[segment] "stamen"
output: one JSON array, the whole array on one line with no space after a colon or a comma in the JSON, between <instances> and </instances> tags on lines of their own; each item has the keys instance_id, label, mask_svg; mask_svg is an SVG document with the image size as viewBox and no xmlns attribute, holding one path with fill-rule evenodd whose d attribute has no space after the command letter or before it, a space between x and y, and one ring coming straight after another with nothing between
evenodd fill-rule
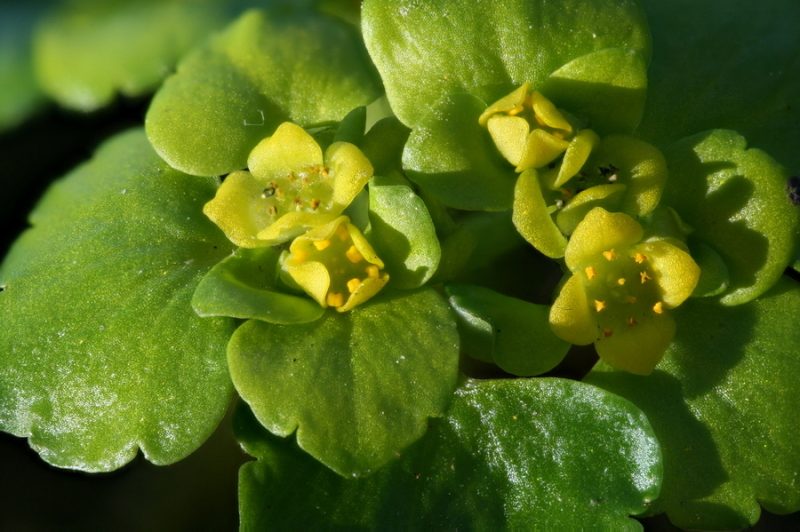
<instances>
[{"instance_id":1,"label":"stamen","mask_svg":"<svg viewBox=\"0 0 800 532\"><path fill-rule=\"evenodd\" d=\"M617 256L615 250L611 249L606 251L602 252L603 256L607 259L605 260L611 261L615 260Z\"/></svg>"},{"instance_id":2,"label":"stamen","mask_svg":"<svg viewBox=\"0 0 800 532\"><path fill-rule=\"evenodd\" d=\"M369 265L365 270L369 278L378 278L379 276L379 268L375 265Z\"/></svg>"},{"instance_id":3,"label":"stamen","mask_svg":"<svg viewBox=\"0 0 800 532\"><path fill-rule=\"evenodd\" d=\"M641 273L640 271L640 276L641 284L645 284L647 281L652 280L652 278L646 271L642 271Z\"/></svg>"},{"instance_id":4,"label":"stamen","mask_svg":"<svg viewBox=\"0 0 800 532\"><path fill-rule=\"evenodd\" d=\"M326 300L328 306L335 307L339 307L343 305L344 301L344 297L342 293L331 292L327 295Z\"/></svg>"},{"instance_id":5,"label":"stamen","mask_svg":"<svg viewBox=\"0 0 800 532\"><path fill-rule=\"evenodd\" d=\"M355 246L350 246L348 250L347 250L345 254L348 259L351 263L355 264L363 260L363 257L360 253Z\"/></svg>"},{"instance_id":6,"label":"stamen","mask_svg":"<svg viewBox=\"0 0 800 532\"><path fill-rule=\"evenodd\" d=\"M617 280L617 284L620 286L624 286L626 282L626 279L624 278L620 278Z\"/></svg>"},{"instance_id":7,"label":"stamen","mask_svg":"<svg viewBox=\"0 0 800 532\"><path fill-rule=\"evenodd\" d=\"M360 287L362 283L360 279L356 278L351 278L347 283L347 287L350 293L354 292Z\"/></svg>"},{"instance_id":8,"label":"stamen","mask_svg":"<svg viewBox=\"0 0 800 532\"><path fill-rule=\"evenodd\" d=\"M338 227L336 231L337 236L343 241L347 241L349 238L349 232L345 226L344 224Z\"/></svg>"},{"instance_id":9,"label":"stamen","mask_svg":"<svg viewBox=\"0 0 800 532\"><path fill-rule=\"evenodd\" d=\"M318 240L313 242L313 243L315 247L318 251L322 251L329 247L331 243L330 240L324 239L326 240Z\"/></svg>"},{"instance_id":10,"label":"stamen","mask_svg":"<svg viewBox=\"0 0 800 532\"><path fill-rule=\"evenodd\" d=\"M646 261L646 256L641 253L637 252L634 256L634 259L637 264L641 264Z\"/></svg>"},{"instance_id":11,"label":"stamen","mask_svg":"<svg viewBox=\"0 0 800 532\"><path fill-rule=\"evenodd\" d=\"M657 314L662 314L663 312L663 303L660 301L653 305L652 310Z\"/></svg>"},{"instance_id":12,"label":"stamen","mask_svg":"<svg viewBox=\"0 0 800 532\"><path fill-rule=\"evenodd\" d=\"M589 266L585 268L585 273L588 279L591 280L595 278L596 276L596 271L594 267L590 266Z\"/></svg>"},{"instance_id":13,"label":"stamen","mask_svg":"<svg viewBox=\"0 0 800 532\"><path fill-rule=\"evenodd\" d=\"M604 310L605 309L607 305L606 305L605 301L599 300L594 300L594 304L596 312L600 312Z\"/></svg>"},{"instance_id":14,"label":"stamen","mask_svg":"<svg viewBox=\"0 0 800 532\"><path fill-rule=\"evenodd\" d=\"M313 210L317 210L320 205L321 201L322 200L318 199L315 198L311 200L310 205L312 209Z\"/></svg>"}]
</instances>

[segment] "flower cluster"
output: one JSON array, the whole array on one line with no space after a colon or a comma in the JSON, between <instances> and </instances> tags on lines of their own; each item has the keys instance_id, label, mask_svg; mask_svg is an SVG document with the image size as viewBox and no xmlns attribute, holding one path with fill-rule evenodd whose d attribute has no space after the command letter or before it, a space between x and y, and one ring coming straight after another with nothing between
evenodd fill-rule
<instances>
[{"instance_id":1,"label":"flower cluster","mask_svg":"<svg viewBox=\"0 0 800 532\"><path fill-rule=\"evenodd\" d=\"M238 171L228 175L219 188L215 197L204 206L204 213L221 228L232 242L245 249L280 245L291 240L288 257L282 263L288 277L322 306L344 312L374 296L388 281L389 275L382 271L384 266L358 228L342 213L364 187L373 174L373 166L357 146L346 142L334 142L324 152L315 139L300 126L287 122L280 125L273 135L261 141L251 152L248 159L248 171Z\"/></svg>"}]
</instances>

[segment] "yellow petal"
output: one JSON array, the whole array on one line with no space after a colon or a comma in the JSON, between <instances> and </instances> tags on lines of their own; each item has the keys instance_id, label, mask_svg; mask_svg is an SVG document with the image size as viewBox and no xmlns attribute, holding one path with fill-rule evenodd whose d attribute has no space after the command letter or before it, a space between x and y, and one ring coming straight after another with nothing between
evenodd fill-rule
<instances>
[{"instance_id":1,"label":"yellow petal","mask_svg":"<svg viewBox=\"0 0 800 532\"><path fill-rule=\"evenodd\" d=\"M600 207L596 207L589 211L575 229L565 249L565 261L570 270L574 271L582 266L586 261L593 260L605 250L626 248L640 241L643 235L643 230L640 224L628 215L621 213L611 213Z\"/></svg>"},{"instance_id":2,"label":"yellow petal","mask_svg":"<svg viewBox=\"0 0 800 532\"><path fill-rule=\"evenodd\" d=\"M555 184L556 187L560 187L566 183L582 169L589 157L593 149L599 144L600 140L598 135L590 129L584 129L579 132L570 142L564 155Z\"/></svg>"},{"instance_id":3,"label":"yellow petal","mask_svg":"<svg viewBox=\"0 0 800 532\"><path fill-rule=\"evenodd\" d=\"M267 243L267 245L278 245L302 234L310 228L325 224L336 218L339 213L309 212L290 212L281 216L273 223L266 227L257 234L259 241Z\"/></svg>"},{"instance_id":4,"label":"yellow petal","mask_svg":"<svg viewBox=\"0 0 800 532\"><path fill-rule=\"evenodd\" d=\"M333 212L341 213L354 199L373 175L373 166L360 149L354 145L346 142L336 142L325 151L325 165L329 167L333 177Z\"/></svg>"},{"instance_id":5,"label":"yellow petal","mask_svg":"<svg viewBox=\"0 0 800 532\"><path fill-rule=\"evenodd\" d=\"M318 262L305 262L297 263L292 260L292 253L290 249L289 259L284 261L283 268L299 286L323 307L328 307L327 295L330 285L330 278L328 270L324 265Z\"/></svg>"},{"instance_id":6,"label":"yellow petal","mask_svg":"<svg viewBox=\"0 0 800 532\"><path fill-rule=\"evenodd\" d=\"M641 375L649 375L661 359L675 334L675 322L669 314L653 315L649 317L636 320L635 324L621 325L617 330L612 330L610 335L600 337L595 343L595 347L601 359L618 369Z\"/></svg>"},{"instance_id":7,"label":"yellow petal","mask_svg":"<svg viewBox=\"0 0 800 532\"><path fill-rule=\"evenodd\" d=\"M539 182L536 169L528 169L520 175L515 186L512 216L512 220L520 235L544 255L553 258L563 257L567 241L553 221L546 205Z\"/></svg>"},{"instance_id":8,"label":"yellow petal","mask_svg":"<svg viewBox=\"0 0 800 532\"><path fill-rule=\"evenodd\" d=\"M238 246L248 248L264 247L272 244L258 239L258 233L273 222L274 218L270 210L271 204L263 195L264 186L247 171L239 171L228 175L219 188L214 198L206 204L203 209L204 214L220 227L229 239Z\"/></svg>"},{"instance_id":9,"label":"yellow petal","mask_svg":"<svg viewBox=\"0 0 800 532\"><path fill-rule=\"evenodd\" d=\"M556 129L559 129L569 133L572 132L572 127L569 122L556 107L553 103L539 92L534 91L531 96L531 101L535 116L538 122L545 126Z\"/></svg>"},{"instance_id":10,"label":"yellow petal","mask_svg":"<svg viewBox=\"0 0 800 532\"><path fill-rule=\"evenodd\" d=\"M266 181L276 178L281 178L305 168L321 165L323 161L322 150L312 136L301 127L289 122L284 122L276 130L272 136L261 141L251 152L248 159L248 167L251 173L259 180Z\"/></svg>"},{"instance_id":11,"label":"yellow petal","mask_svg":"<svg viewBox=\"0 0 800 532\"><path fill-rule=\"evenodd\" d=\"M647 261L655 276L655 280L662 292L662 299L668 308L673 308L684 302L693 292L699 280L700 274L700 268L687 252L664 240L656 240L643 243L635 247L636 251L647 257Z\"/></svg>"},{"instance_id":12,"label":"yellow petal","mask_svg":"<svg viewBox=\"0 0 800 532\"><path fill-rule=\"evenodd\" d=\"M534 129L528 136L522 156L516 168L517 173L530 168L540 168L550 163L560 156L569 146L569 142L555 136L542 129Z\"/></svg>"},{"instance_id":13,"label":"yellow petal","mask_svg":"<svg viewBox=\"0 0 800 532\"><path fill-rule=\"evenodd\" d=\"M528 137L530 130L530 126L526 119L516 116L497 115L489 119L487 124L488 130L495 145L505 159L512 165L517 166L520 162L525 151Z\"/></svg>"},{"instance_id":14,"label":"yellow petal","mask_svg":"<svg viewBox=\"0 0 800 532\"><path fill-rule=\"evenodd\" d=\"M529 83L524 84L507 95L501 98L492 104L480 115L479 120L480 125L486 126L490 117L499 113L506 113L512 115L519 114L524 108L525 103L528 97Z\"/></svg>"},{"instance_id":15,"label":"yellow petal","mask_svg":"<svg viewBox=\"0 0 800 532\"><path fill-rule=\"evenodd\" d=\"M593 186L576 194L556 216L556 222L560 230L565 234L571 234L589 211L596 207L600 206L606 209L616 209L621 203L627 187L622 184L610 184Z\"/></svg>"},{"instance_id":16,"label":"yellow petal","mask_svg":"<svg viewBox=\"0 0 800 532\"><path fill-rule=\"evenodd\" d=\"M572 275L562 287L550 311L549 319L551 328L556 335L566 341L578 345L586 345L592 343L596 339L598 332L597 322L590 306L583 283L579 275Z\"/></svg>"}]
</instances>

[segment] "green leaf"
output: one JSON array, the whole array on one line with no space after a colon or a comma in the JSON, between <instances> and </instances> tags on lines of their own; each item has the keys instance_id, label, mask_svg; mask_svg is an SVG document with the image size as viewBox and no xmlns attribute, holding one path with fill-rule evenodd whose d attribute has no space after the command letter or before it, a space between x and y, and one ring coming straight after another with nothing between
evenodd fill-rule
<instances>
[{"instance_id":1,"label":"green leaf","mask_svg":"<svg viewBox=\"0 0 800 532\"><path fill-rule=\"evenodd\" d=\"M384 177L374 177L369 186L369 198L370 208L369 215L371 230L367 236L386 265L393 286L405 289L416 288L428 281L436 271L441 257L441 250L434 226L424 202L406 184Z\"/></svg>"},{"instance_id":2,"label":"green leaf","mask_svg":"<svg viewBox=\"0 0 800 532\"><path fill-rule=\"evenodd\" d=\"M774 0L766 10L759 3L746 0L645 0L644 4L653 33L654 49L646 111L640 130L641 134L663 144L707 129L724 128L740 131L753 146L764 149L796 173L800 167L800 127L800 106L797 102L800 97L800 41L796 21L800 19L800 4L794 0Z\"/></svg>"},{"instance_id":3,"label":"green leaf","mask_svg":"<svg viewBox=\"0 0 800 532\"><path fill-rule=\"evenodd\" d=\"M306 127L343 119L350 111L375 99L380 94L380 87L356 31L345 23L310 11L247 12L227 29L187 57L178 67L177 73L166 81L153 100L146 116L147 133L157 152L173 167L195 175L219 175L246 167L248 153L261 139L270 135L281 122L290 120Z\"/></svg>"},{"instance_id":4,"label":"green leaf","mask_svg":"<svg viewBox=\"0 0 800 532\"><path fill-rule=\"evenodd\" d=\"M643 409L652 423L664 451L664 488L652 511L665 511L675 525L688 529L739 529L753 525L760 515L759 503L773 513L789 513L800 509L800 455L797 451L797 429L796 416L800 386L797 379L800 369L797 347L800 343L800 287L785 278L766 295L746 305L726 307L704 300L691 300L673 313L678 323L676 339L652 376L640 377L598 366L587 376L587 381L627 398Z\"/></svg>"},{"instance_id":5,"label":"green leaf","mask_svg":"<svg viewBox=\"0 0 800 532\"><path fill-rule=\"evenodd\" d=\"M213 180L192 178L169 169L152 151L142 131L130 131L112 139L100 149L94 159L51 187L31 217L34 227L20 237L0 269L0 428L29 440L30 444L50 464L88 471L108 471L125 465L141 449L147 459L158 464L172 463L190 454L209 436L225 412L232 391L223 352L232 328L229 320L202 319L194 315L189 304L195 286L208 269L231 251L221 234L201 213L202 204L213 196L216 185Z\"/></svg>"},{"instance_id":6,"label":"green leaf","mask_svg":"<svg viewBox=\"0 0 800 532\"><path fill-rule=\"evenodd\" d=\"M278 261L281 251L273 246L268 248L248 249L240 248L211 269L198 285L192 297L192 306L197 314L203 317L224 316L245 319L255 319L277 324L306 323L320 318L325 311L321 306L309 298L287 293L278 286Z\"/></svg>"},{"instance_id":7,"label":"green leaf","mask_svg":"<svg viewBox=\"0 0 800 532\"><path fill-rule=\"evenodd\" d=\"M391 106L402 122L411 127L423 122L432 105L446 95L466 92L483 100L485 107L528 81L536 89L554 72L575 59L590 53L611 48L631 49L649 57L649 36L643 12L635 1L599 1L566 0L557 3L540 0L501 0L476 4L473 0L398 1L366 0L362 8L362 27L366 45L383 79ZM563 78L587 84L584 88L600 79L604 82L638 79L632 107L641 105L641 74L621 74L620 68L626 62L604 58L596 62L566 67ZM596 101L598 94L576 89L569 96L587 95ZM642 70L644 62L629 65Z\"/></svg>"},{"instance_id":8,"label":"green leaf","mask_svg":"<svg viewBox=\"0 0 800 532\"><path fill-rule=\"evenodd\" d=\"M553 369L566 355L571 345L554 335L549 324L550 306L536 304L503 295L492 290L477 286L461 285L449 285L446 290L451 304L459 319L459 330L468 332L468 337L477 339L477 346L466 342L462 333L462 350L470 354L488 347L490 359L506 372L521 376L539 375ZM477 358L482 360L486 355L479 352Z\"/></svg>"},{"instance_id":9,"label":"green leaf","mask_svg":"<svg viewBox=\"0 0 800 532\"><path fill-rule=\"evenodd\" d=\"M256 423L240 415L236 427L245 449L260 459L242 466L239 477L241 529L294 528L299 523L313 529L521 530L530 528L636 530L642 527L626 516L642 512L659 491L661 464L658 444L644 415L626 400L579 382L555 379L472 381L458 391L445 420L436 420L425 438L406 452L401 460L365 479L351 480L340 478L292 448L291 442L278 442L257 430Z\"/></svg>"},{"instance_id":10,"label":"green leaf","mask_svg":"<svg viewBox=\"0 0 800 532\"><path fill-rule=\"evenodd\" d=\"M487 105L469 94L457 94L443 100L435 110L435 119L412 131L404 150L402 162L409 178L444 204L458 209L499 211L511 208L514 184L516 177L512 167L502 158L492 142L488 132L478 122L478 118Z\"/></svg>"},{"instance_id":11,"label":"green leaf","mask_svg":"<svg viewBox=\"0 0 800 532\"><path fill-rule=\"evenodd\" d=\"M140 96L153 90L168 74L185 52L227 21L229 16L222 7L224 2L213 0L201 0L193 2L142 0L83 0L66 3L43 22L38 29L35 40L35 66L38 79L44 91L64 107L86 112L95 110L110 104L118 92L126 96Z\"/></svg>"},{"instance_id":12,"label":"green leaf","mask_svg":"<svg viewBox=\"0 0 800 532\"><path fill-rule=\"evenodd\" d=\"M317 459L342 475L359 476L379 468L424 434L429 418L443 415L456 384L458 356L458 339L454 321L447 306L435 292L428 290L393 298L378 298L347 313L328 312L318 321L303 325L279 326L249 320L235 332L228 347L228 360L235 387L264 426L276 435L287 436L296 431L299 445Z\"/></svg>"},{"instance_id":13,"label":"green leaf","mask_svg":"<svg viewBox=\"0 0 800 532\"><path fill-rule=\"evenodd\" d=\"M800 235L800 210L789 201L786 192L787 175L785 170L761 150L747 148L745 139L733 131L713 130L684 139L669 148L665 154L670 170L670 176L662 198L663 203L673 207L694 230L693 237L702 240L721 256L729 271L729 287L720 299L723 304L732 305L744 303L762 294L776 282L793 259L795 242Z\"/></svg>"},{"instance_id":14,"label":"green leaf","mask_svg":"<svg viewBox=\"0 0 800 532\"><path fill-rule=\"evenodd\" d=\"M3 3L0 7L0 132L11 128L24 121L41 105L43 98L35 79L31 61L31 43L32 29L42 10L43 6L34 3L25 5Z\"/></svg>"}]
</instances>

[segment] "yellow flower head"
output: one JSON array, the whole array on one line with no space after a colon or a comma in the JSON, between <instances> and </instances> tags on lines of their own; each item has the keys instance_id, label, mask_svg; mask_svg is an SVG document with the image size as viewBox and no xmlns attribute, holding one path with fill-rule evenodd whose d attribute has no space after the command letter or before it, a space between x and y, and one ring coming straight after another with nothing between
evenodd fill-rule
<instances>
[{"instance_id":1,"label":"yellow flower head","mask_svg":"<svg viewBox=\"0 0 800 532\"><path fill-rule=\"evenodd\" d=\"M346 216L342 216L326 224L312 229L292 242L289 252L282 265L283 269L294 281L323 307L333 307L340 312L345 312L366 301L378 293L389 280L389 275L383 271L384 265L369 243L355 226L351 224Z\"/></svg>"},{"instance_id":2,"label":"yellow flower head","mask_svg":"<svg viewBox=\"0 0 800 532\"><path fill-rule=\"evenodd\" d=\"M675 334L675 322L668 311L682 304L692 293L699 279L700 269L688 253L666 239L642 241L644 230L634 219L624 213L611 213L601 208L595 208L579 223L566 247L565 260L572 274L563 286L550 312L550 322L555 335L578 346L593 343L600 357L613 366L633 373L646 375L653 371Z\"/></svg>"},{"instance_id":3,"label":"yellow flower head","mask_svg":"<svg viewBox=\"0 0 800 532\"><path fill-rule=\"evenodd\" d=\"M333 220L346 208L373 175L373 168L369 161L356 146L345 142L335 142L324 153L312 136L299 126L287 122L280 125L272 136L261 141L251 152L248 159L249 171L239 171L228 175L218 190L216 196L204 206L203 212L223 230L230 240L240 247L253 248L269 246L286 242L310 228Z\"/></svg>"},{"instance_id":4,"label":"yellow flower head","mask_svg":"<svg viewBox=\"0 0 800 532\"><path fill-rule=\"evenodd\" d=\"M565 182L578 173L599 139L593 131L586 129L577 132L569 119L549 100L539 92L531 91L528 82L489 106L479 118L479 123L487 128L496 146L505 159L513 165L518 173L531 168L540 168L550 164L563 155L563 159L559 169L558 181Z\"/></svg>"}]
</instances>

